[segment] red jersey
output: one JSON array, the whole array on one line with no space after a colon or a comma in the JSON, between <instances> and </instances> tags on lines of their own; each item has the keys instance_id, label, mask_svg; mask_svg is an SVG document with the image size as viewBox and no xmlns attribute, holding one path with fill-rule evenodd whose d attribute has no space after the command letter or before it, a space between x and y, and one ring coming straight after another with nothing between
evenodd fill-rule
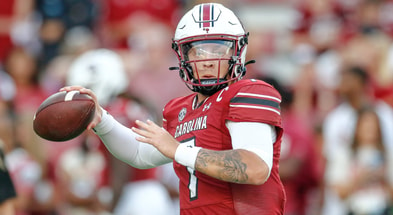
<instances>
[{"instance_id":1,"label":"red jersey","mask_svg":"<svg viewBox=\"0 0 393 215\"><path fill-rule=\"evenodd\" d=\"M281 98L280 94L271 86L262 81L252 79L239 81L207 98L202 104L195 108L193 104L196 94L174 99L167 104L163 112L164 119L164 127L181 143L187 142L206 149L215 150L227 150L232 149L231 137L225 124L226 120L238 122L259 122L274 125L277 131L277 137L273 147L273 165L269 179L262 185L251 185L230 183L213 178L190 168L181 165L174 161L174 168L180 180L179 188L180 192L180 202L181 214L223 214L227 215L238 214L264 214L268 215L283 214L285 199L285 193L278 172L282 132L279 105Z\"/></svg>"}]
</instances>

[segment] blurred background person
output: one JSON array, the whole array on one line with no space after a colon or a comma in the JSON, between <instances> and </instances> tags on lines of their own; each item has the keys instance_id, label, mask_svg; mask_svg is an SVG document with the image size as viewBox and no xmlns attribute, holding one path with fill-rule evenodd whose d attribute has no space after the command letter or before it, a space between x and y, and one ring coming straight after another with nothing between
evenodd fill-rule
<instances>
[{"instance_id":1,"label":"blurred background person","mask_svg":"<svg viewBox=\"0 0 393 215\"><path fill-rule=\"evenodd\" d=\"M172 98L176 96L183 96L187 94L189 90L178 76L177 71L171 71L167 68L177 66L177 61L176 56L171 54L173 51L170 46L166 45L166 42L171 40L172 34L171 28L160 20L156 20L152 17L148 17L144 20L139 22L139 26L151 26L151 28L142 28L138 29L129 36L128 41L130 48L130 53L127 59L128 63L133 63L130 74L130 82L128 90L134 94L140 95L144 95L141 99L148 103L152 104L155 108L156 114L160 115L165 104ZM173 88L172 86L177 83L179 87Z\"/></svg>"},{"instance_id":2,"label":"blurred background person","mask_svg":"<svg viewBox=\"0 0 393 215\"><path fill-rule=\"evenodd\" d=\"M14 97L16 93L16 89L15 84L11 76L2 69L0 69L0 138L4 143L4 151L8 152L10 149L13 142L14 135L13 134L13 107L12 105Z\"/></svg>"},{"instance_id":3,"label":"blurred background person","mask_svg":"<svg viewBox=\"0 0 393 215\"><path fill-rule=\"evenodd\" d=\"M338 91L342 102L326 116L323 126L324 144L324 152L327 160L326 179L328 188L325 207L327 214L345 214L347 209L344 202L340 198L340 193L333 189L337 169L341 168L341 166L345 164L341 162L340 155L346 152L353 147L353 139L356 130L357 114L361 110L367 107L373 107L381 122L380 127L382 139L388 155L386 161L389 184L391 184L392 172L391 162L388 157L391 157L391 150L393 142L391 130L392 126L393 113L392 108L380 100L374 100L370 93L369 77L365 70L361 67L355 66L350 66L342 69L340 83ZM344 177L346 181L348 179Z\"/></svg>"},{"instance_id":4,"label":"blurred background person","mask_svg":"<svg viewBox=\"0 0 393 215\"><path fill-rule=\"evenodd\" d=\"M49 95L43 90L38 81L39 75L38 66L35 56L23 47L14 46L9 52L4 62L4 70L12 79L15 85L15 94L12 100L10 112L12 121L11 130L12 140L9 145L9 150L6 156L6 160L9 166L9 171L14 182L18 195L16 202L17 214L26 214L38 212L49 213L55 211L55 187L52 175L52 170L48 162L48 156L44 142L36 135L32 129L32 119L36 110L42 101Z\"/></svg>"},{"instance_id":5,"label":"blurred background person","mask_svg":"<svg viewBox=\"0 0 393 215\"><path fill-rule=\"evenodd\" d=\"M0 138L0 213L4 215L12 215L16 214L15 209L15 203L14 203L16 195L16 191L14 187L14 185L6 166L4 155L4 143L3 143Z\"/></svg>"},{"instance_id":6,"label":"blurred background person","mask_svg":"<svg viewBox=\"0 0 393 215\"><path fill-rule=\"evenodd\" d=\"M357 111L357 119L351 147L346 150L337 150L335 160L331 162L334 174L330 182L331 186L337 193L344 203L345 207L345 214L359 215L364 214L389 214L388 210L391 206L390 202L392 189L389 183L389 177L387 169L388 164L387 159L388 154L385 148L386 146L383 141L379 117L372 108L365 107Z\"/></svg>"},{"instance_id":7,"label":"blurred background person","mask_svg":"<svg viewBox=\"0 0 393 215\"><path fill-rule=\"evenodd\" d=\"M130 48L128 42L130 36L140 30L144 30L153 29L153 26L145 25L150 19L156 20L173 29L175 28L184 8L183 5L187 2L180 0L144 0L140 1L128 0L119 1L115 0L108 0L101 3L101 10L97 32L100 36L103 46L114 49L123 49L127 50ZM158 36L157 39L161 39Z\"/></svg>"},{"instance_id":8,"label":"blurred background person","mask_svg":"<svg viewBox=\"0 0 393 215\"><path fill-rule=\"evenodd\" d=\"M34 27L32 23L32 13L34 10L35 4L35 0L10 0L8 1L2 1L0 4L0 64L4 61L9 52L13 46L18 45L31 45L36 46L38 41L36 37L30 37L27 35L34 31ZM33 47L31 51L37 51L37 47Z\"/></svg>"},{"instance_id":9,"label":"blurred background person","mask_svg":"<svg viewBox=\"0 0 393 215\"><path fill-rule=\"evenodd\" d=\"M15 206L15 201L17 194L5 160L5 156L11 149L11 145L13 141L13 123L11 110L12 100L15 94L15 88L14 83L11 77L6 73L2 70L0 70L0 214L10 215L14 215L16 213Z\"/></svg>"},{"instance_id":10,"label":"blurred background person","mask_svg":"<svg viewBox=\"0 0 393 215\"><path fill-rule=\"evenodd\" d=\"M116 158L106 150L101 142L95 135L87 134L86 138L82 144L78 149L83 151L78 155L86 158L79 161L85 160L89 154L95 153L97 158L99 152L102 162L93 161L89 163L97 165L103 163L100 172L97 172L95 177L90 174L86 174L89 166L78 164L78 169L85 166L85 170L81 169L80 173L83 173L91 179L95 179L94 183L87 183L91 185L102 183L104 186L92 188L90 192L95 190L104 191L100 188L110 188L112 198L107 206L107 210L119 215L124 214L175 214L172 204L172 200L166 186L161 181L165 172L157 172L158 168L142 170L134 168ZM138 97L126 91L129 85L129 80L125 65L119 53L108 49L93 49L82 54L71 63L67 76L66 85L78 85L90 88L100 96L99 103L114 115L114 117L123 123L128 126L135 126L135 119L146 119L157 120L154 109L150 104L146 103ZM74 180L78 180L74 174L75 168L69 168L69 159L65 159L60 164L60 169L66 169L69 176L73 176ZM109 193L102 192L96 194L98 198L105 199ZM72 189L76 191L80 191L80 189Z\"/></svg>"},{"instance_id":11,"label":"blurred background person","mask_svg":"<svg viewBox=\"0 0 393 215\"><path fill-rule=\"evenodd\" d=\"M37 22L39 22L38 37L40 41L39 63L40 67L45 67L53 58L62 53L61 46L67 32L77 26L87 28L90 30L94 30L99 18L98 15L102 16L101 1L89 0L70 1L62 0L36 0L35 9L37 17Z\"/></svg>"},{"instance_id":12,"label":"blurred background person","mask_svg":"<svg viewBox=\"0 0 393 215\"><path fill-rule=\"evenodd\" d=\"M68 72L73 61L81 55L86 52L90 50L96 49L100 47L99 41L96 34L90 29L86 27L82 26L77 26L70 29L66 32L62 41L59 49L60 53L51 60L42 68L40 78L40 83L46 91L52 94L58 91L58 89L65 85Z\"/></svg>"}]
</instances>

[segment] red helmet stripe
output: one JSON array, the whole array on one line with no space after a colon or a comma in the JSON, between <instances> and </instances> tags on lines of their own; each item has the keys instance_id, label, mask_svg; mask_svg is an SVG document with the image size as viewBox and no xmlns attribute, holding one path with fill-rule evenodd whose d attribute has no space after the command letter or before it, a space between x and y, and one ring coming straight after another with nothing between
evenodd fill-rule
<instances>
[{"instance_id":1,"label":"red helmet stripe","mask_svg":"<svg viewBox=\"0 0 393 215\"><path fill-rule=\"evenodd\" d=\"M211 4L204 4L203 7L203 27L210 27L211 19L212 21L211 14Z\"/></svg>"}]
</instances>

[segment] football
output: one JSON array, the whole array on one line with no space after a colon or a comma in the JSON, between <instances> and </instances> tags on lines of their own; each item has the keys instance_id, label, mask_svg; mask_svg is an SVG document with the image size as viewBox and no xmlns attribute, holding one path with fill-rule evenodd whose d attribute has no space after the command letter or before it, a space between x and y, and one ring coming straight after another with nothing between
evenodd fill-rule
<instances>
[{"instance_id":1,"label":"football","mask_svg":"<svg viewBox=\"0 0 393 215\"><path fill-rule=\"evenodd\" d=\"M64 91L58 92L50 96L41 103L34 116L33 123L33 129L37 135L47 140L54 141L65 141L70 140L78 136L85 131L88 125L93 119L95 112L95 103L89 95L85 94L80 94L79 91L71 91L67 92Z\"/></svg>"}]
</instances>

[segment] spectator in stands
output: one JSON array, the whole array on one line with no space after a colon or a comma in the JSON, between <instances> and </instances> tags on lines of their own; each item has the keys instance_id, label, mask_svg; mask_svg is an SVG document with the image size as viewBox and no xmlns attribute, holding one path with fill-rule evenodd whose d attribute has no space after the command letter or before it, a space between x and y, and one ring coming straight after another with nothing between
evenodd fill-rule
<instances>
[{"instance_id":1,"label":"spectator in stands","mask_svg":"<svg viewBox=\"0 0 393 215\"><path fill-rule=\"evenodd\" d=\"M390 196L392 188L389 184L388 180L389 176L387 170L388 163L387 158L389 155L385 149L386 145L383 143L382 130L379 118L375 111L371 108L366 107L358 111L356 124L351 147L346 150L337 150L335 159L332 163L332 172L330 184L345 204L345 208L346 214L356 215L369 214L374 214L379 215L386 214L390 203L391 196Z\"/></svg>"},{"instance_id":2,"label":"spectator in stands","mask_svg":"<svg viewBox=\"0 0 393 215\"><path fill-rule=\"evenodd\" d=\"M384 144L391 158L393 139L392 133L393 127L393 112L390 106L381 101L373 99L368 90L370 86L367 72L362 67L352 66L347 66L341 72L341 78L338 90L341 102L337 107L328 114L323 123L324 153L327 159L326 174L326 183L328 190L325 203L326 214L340 214L345 213L345 205L340 199L338 194L335 189L331 189L335 174L334 162L338 160L337 156L343 151L348 151L352 146L352 139L355 132L355 128L357 119L357 112L366 107L373 107L380 118L381 124L381 132ZM388 172L391 184L393 166L390 163L388 166Z\"/></svg>"}]
</instances>

